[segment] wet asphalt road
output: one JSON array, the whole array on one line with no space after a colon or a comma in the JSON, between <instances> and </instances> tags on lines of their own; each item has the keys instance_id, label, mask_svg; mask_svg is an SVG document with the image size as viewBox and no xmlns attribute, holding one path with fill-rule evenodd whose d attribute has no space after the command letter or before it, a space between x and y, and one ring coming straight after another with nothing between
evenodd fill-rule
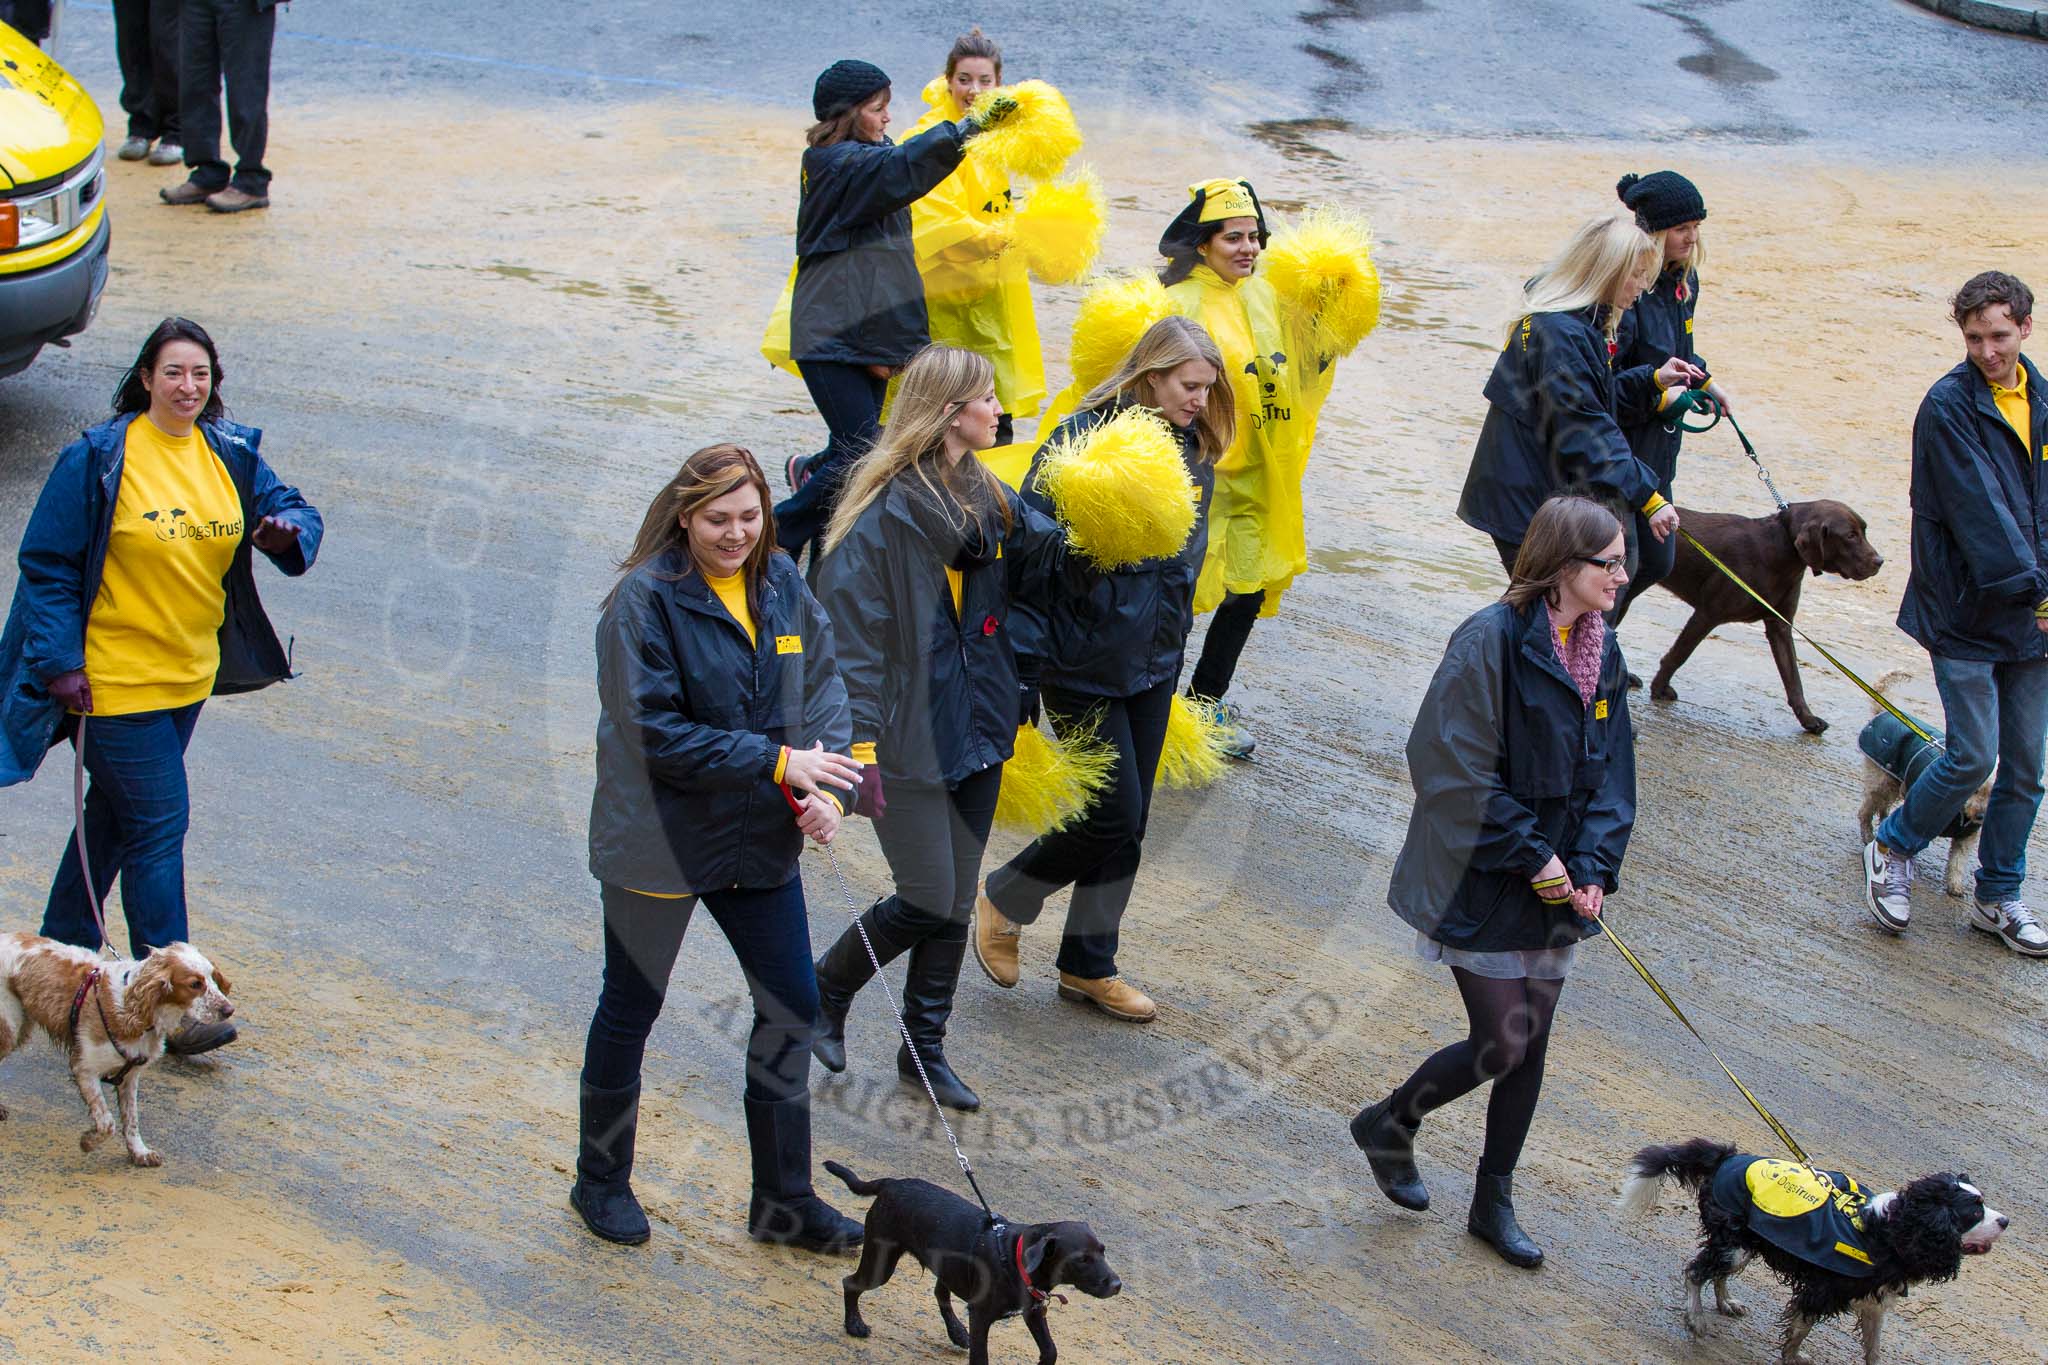
<instances>
[{"instance_id":1,"label":"wet asphalt road","mask_svg":"<svg viewBox=\"0 0 2048 1365\"><path fill-rule=\"evenodd\" d=\"M0 545L14 545L52 451L96 416L148 321L168 310L203 312L220 271L249 310L228 329L232 392L272 435L279 468L321 501L329 519L328 561L301 583L262 582L281 622L300 633L307 680L207 712L193 753L194 784L204 793L191 848L213 916L300 970L331 961L374 976L391 997L473 1019L479 1048L515 1045L556 1060L573 1053L593 985L593 896L582 872L581 771L561 761L588 741L587 644L594 584L674 443L630 408L554 406L577 385L574 359L527 348L560 342L544 315L503 335L470 333L442 316L417 329L362 326L351 315L348 281L325 276L320 259L161 247L147 208L134 206L116 226L116 289L94 331L0 388ZM1859 158L1971 156L2048 130L2038 99L2048 48L1947 25L1898 2L1454 5L1356 0L1265 18L1261 6L1178 6L1097 5L1083 30L1072 6L991 7L984 17L1023 73L1044 75L1097 106L1215 110L1221 130L1323 118L1360 132L1752 143L1760 160L1786 144L1840 145ZM278 48L275 118L288 119L296 91L327 106L353 98L386 113L416 98L573 118L588 104L713 96L801 105L817 68L836 55L865 55L895 72L907 97L956 23L956 6L825 6L497 5L303 1L285 19ZM284 1198L460 1281L496 1280L493 1302L572 1323L591 1310L526 1266L517 1243L484 1244L393 1196L392 1164L416 1156L394 1142L378 1170L308 1147L270 1175ZM8 928L30 916L66 819L61 768L0 796L0 849ZM435 179L372 157L358 216L331 220L335 233L406 232L410 216L432 217ZM66 59L111 110L115 83L106 13L74 4ZM198 1114L160 1107L156 1121L192 1165L236 1160ZM486 1152L421 1186L474 1179L483 1206L504 1200L509 1173ZM689 1015L663 1025L675 1054L723 1048L717 1027ZM729 976L724 945L698 931L677 972ZM1308 1354L1312 1320L1298 1308L1273 1333ZM529 182L550 172L512 150L493 172ZM584 1341L634 1342L632 1328L591 1320ZM687 360L686 333L648 364ZM276 1056L238 1065L289 1071L306 1063ZM1257 1315L1243 1288L1222 1288L1235 1310ZM1268 774L1259 796L1285 804L1286 786ZM403 1086L403 1070L370 1058L375 1075ZM293 465L304 448L330 454L316 470ZM278 195L293 194L293 167L279 163ZM0 597L12 591L12 559L0 566ZM713 397L692 415L733 410ZM47 1074L21 1083L60 1093Z\"/></svg>"}]
</instances>

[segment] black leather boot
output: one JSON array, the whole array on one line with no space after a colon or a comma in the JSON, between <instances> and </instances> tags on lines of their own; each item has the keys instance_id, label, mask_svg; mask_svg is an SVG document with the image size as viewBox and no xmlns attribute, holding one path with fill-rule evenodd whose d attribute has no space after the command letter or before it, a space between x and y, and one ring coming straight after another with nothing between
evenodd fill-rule
<instances>
[{"instance_id":1,"label":"black leather boot","mask_svg":"<svg viewBox=\"0 0 2048 1365\"><path fill-rule=\"evenodd\" d=\"M842 1215L815 1194L809 1174L812 1156L809 1097L807 1093L790 1100L765 1101L748 1098L744 1101L753 1171L753 1186L748 1218L748 1234L756 1240L829 1254L845 1253L859 1246L865 1236L862 1224Z\"/></svg>"},{"instance_id":2,"label":"black leather boot","mask_svg":"<svg viewBox=\"0 0 2048 1365\"><path fill-rule=\"evenodd\" d=\"M1472 1205L1467 1230L1493 1246L1504 1259L1519 1267L1533 1268L1541 1264L1545 1253L1519 1228L1512 1202L1512 1175L1492 1175L1480 1170L1477 1175Z\"/></svg>"},{"instance_id":3,"label":"black leather boot","mask_svg":"<svg viewBox=\"0 0 2048 1365\"><path fill-rule=\"evenodd\" d=\"M840 1073L846 1068L844 1031L847 1014L855 995L873 976L876 969L858 930L850 924L815 965L819 999L819 1015L811 1046L812 1053L829 1072ZM905 931L897 899L893 896L879 900L859 917L878 958L885 965L916 943L915 937Z\"/></svg>"},{"instance_id":4,"label":"black leather boot","mask_svg":"<svg viewBox=\"0 0 2048 1365\"><path fill-rule=\"evenodd\" d=\"M1427 1210L1430 1197L1414 1162L1413 1143L1416 1131L1393 1116L1391 1109L1393 1096L1360 1111L1349 1124L1354 1142L1366 1155L1376 1183L1385 1196L1399 1206L1417 1211Z\"/></svg>"},{"instance_id":5,"label":"black leather boot","mask_svg":"<svg viewBox=\"0 0 2048 1365\"><path fill-rule=\"evenodd\" d=\"M634 1156L640 1084L614 1090L603 1090L582 1082L579 1095L580 1129L577 1175L569 1200L594 1235L612 1242L631 1245L647 1242L650 1234L649 1222L628 1184Z\"/></svg>"},{"instance_id":6,"label":"black leather boot","mask_svg":"<svg viewBox=\"0 0 2048 1365\"><path fill-rule=\"evenodd\" d=\"M943 1042L966 946L965 931L958 940L928 938L918 944L910 955L903 999L903 1017L939 1104L969 1113L979 1108L979 1097L951 1068L945 1056ZM897 1066L901 1079L922 1091L923 1085L907 1047L899 1046Z\"/></svg>"}]
</instances>

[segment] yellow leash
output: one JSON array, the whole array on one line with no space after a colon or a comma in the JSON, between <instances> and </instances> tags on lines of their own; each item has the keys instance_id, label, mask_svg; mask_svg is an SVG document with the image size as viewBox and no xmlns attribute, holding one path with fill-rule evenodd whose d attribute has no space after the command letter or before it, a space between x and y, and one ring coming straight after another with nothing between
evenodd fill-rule
<instances>
[{"instance_id":1,"label":"yellow leash","mask_svg":"<svg viewBox=\"0 0 2048 1365\"><path fill-rule=\"evenodd\" d=\"M1709 1052L1730 1080L1774 1133L1803 1165L1813 1170L1811 1161L1804 1150L1785 1127L1735 1074L1711 1043L1700 1032L1673 998L1636 954L1626 945L1615 931L1610 920L1603 915L1601 923L1606 935L1629 964L1673 1014Z\"/></svg>"},{"instance_id":2,"label":"yellow leash","mask_svg":"<svg viewBox=\"0 0 2048 1365\"><path fill-rule=\"evenodd\" d=\"M1814 649L1841 674L1865 693L1873 702L1924 742L1946 750L1944 745L1840 660L1832 651L1798 627L1792 620L1781 613L1721 560L1681 526L1678 532L1697 552L1773 616L1784 624Z\"/></svg>"}]
</instances>

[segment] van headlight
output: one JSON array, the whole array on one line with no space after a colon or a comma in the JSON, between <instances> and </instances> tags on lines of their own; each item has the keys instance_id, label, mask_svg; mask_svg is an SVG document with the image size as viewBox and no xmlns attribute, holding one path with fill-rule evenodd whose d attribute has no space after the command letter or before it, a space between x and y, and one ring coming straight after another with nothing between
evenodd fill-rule
<instances>
[{"instance_id":1,"label":"van headlight","mask_svg":"<svg viewBox=\"0 0 2048 1365\"><path fill-rule=\"evenodd\" d=\"M55 186L0 201L0 251L29 248L72 232L89 215L104 189L103 150L96 148L90 157Z\"/></svg>"}]
</instances>

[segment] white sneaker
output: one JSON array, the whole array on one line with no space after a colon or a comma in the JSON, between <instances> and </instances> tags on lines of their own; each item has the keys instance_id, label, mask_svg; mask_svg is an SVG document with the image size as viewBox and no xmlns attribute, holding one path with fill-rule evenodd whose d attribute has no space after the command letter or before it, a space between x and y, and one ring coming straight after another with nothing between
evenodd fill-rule
<instances>
[{"instance_id":1,"label":"white sneaker","mask_svg":"<svg viewBox=\"0 0 2048 1365\"><path fill-rule=\"evenodd\" d=\"M1864 847L1864 860L1866 904L1873 917L1881 927L1894 934L1904 931L1910 922L1909 894L1914 872L1912 859L1899 857L1873 839Z\"/></svg>"},{"instance_id":2,"label":"white sneaker","mask_svg":"<svg viewBox=\"0 0 2048 1365\"><path fill-rule=\"evenodd\" d=\"M2011 899L1989 904L1973 898L1973 910L1970 921L1972 928L1998 936L2012 951L2027 957L2048 957L2048 933L2021 900Z\"/></svg>"}]
</instances>

